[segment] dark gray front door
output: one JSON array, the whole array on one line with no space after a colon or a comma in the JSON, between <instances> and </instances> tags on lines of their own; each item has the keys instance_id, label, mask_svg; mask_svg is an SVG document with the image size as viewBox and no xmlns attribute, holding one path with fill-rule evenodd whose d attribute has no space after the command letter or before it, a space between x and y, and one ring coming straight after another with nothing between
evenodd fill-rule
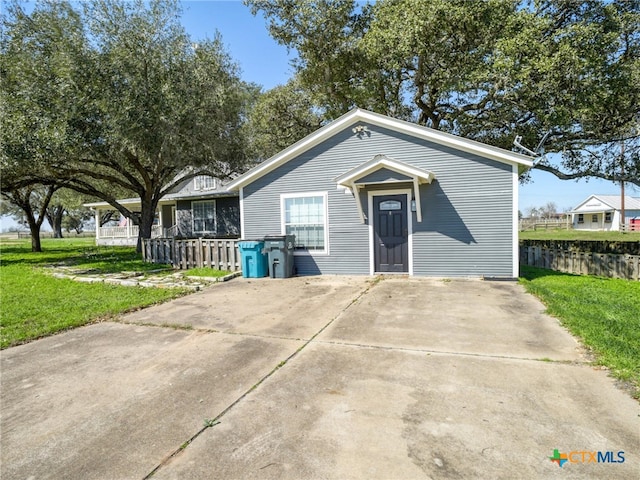
<instances>
[{"instance_id":1,"label":"dark gray front door","mask_svg":"<svg viewBox=\"0 0 640 480\"><path fill-rule=\"evenodd\" d=\"M374 218L374 240L375 272L408 272L408 237L407 214L407 199L406 195L373 196Z\"/></svg>"}]
</instances>

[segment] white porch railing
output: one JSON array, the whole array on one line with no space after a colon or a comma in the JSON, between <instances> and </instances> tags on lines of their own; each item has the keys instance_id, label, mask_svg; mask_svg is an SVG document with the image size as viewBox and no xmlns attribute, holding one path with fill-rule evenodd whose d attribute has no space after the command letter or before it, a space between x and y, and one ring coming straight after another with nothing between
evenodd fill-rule
<instances>
[{"instance_id":1,"label":"white porch railing","mask_svg":"<svg viewBox=\"0 0 640 480\"><path fill-rule=\"evenodd\" d=\"M139 233L139 227L135 225L131 226L107 227L100 227L98 233L98 238L137 238ZM153 225L151 236L154 238L162 236L163 230L161 226Z\"/></svg>"}]
</instances>

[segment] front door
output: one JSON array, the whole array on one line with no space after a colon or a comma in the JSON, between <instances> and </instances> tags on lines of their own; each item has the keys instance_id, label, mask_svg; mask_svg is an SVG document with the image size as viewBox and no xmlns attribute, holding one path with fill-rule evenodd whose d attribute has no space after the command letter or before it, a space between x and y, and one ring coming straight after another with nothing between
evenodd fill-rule
<instances>
[{"instance_id":1,"label":"front door","mask_svg":"<svg viewBox=\"0 0 640 480\"><path fill-rule=\"evenodd\" d=\"M375 272L384 272L404 273L408 272L408 237L407 214L407 195L384 195L373 197L374 221L374 240Z\"/></svg>"}]
</instances>

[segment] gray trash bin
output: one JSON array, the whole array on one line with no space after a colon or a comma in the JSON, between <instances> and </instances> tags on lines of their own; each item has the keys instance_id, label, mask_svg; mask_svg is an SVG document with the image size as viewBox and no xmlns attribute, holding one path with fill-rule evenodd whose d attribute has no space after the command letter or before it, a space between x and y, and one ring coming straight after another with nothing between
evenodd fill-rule
<instances>
[{"instance_id":1,"label":"gray trash bin","mask_svg":"<svg viewBox=\"0 0 640 480\"><path fill-rule=\"evenodd\" d=\"M264 237L264 251L268 256L268 270L270 278L288 278L293 276L294 268L295 235L269 235Z\"/></svg>"}]
</instances>

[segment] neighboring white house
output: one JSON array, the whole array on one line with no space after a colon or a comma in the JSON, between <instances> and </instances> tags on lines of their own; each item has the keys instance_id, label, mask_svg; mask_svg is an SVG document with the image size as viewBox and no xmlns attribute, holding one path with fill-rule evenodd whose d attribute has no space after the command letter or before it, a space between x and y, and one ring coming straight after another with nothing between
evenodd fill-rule
<instances>
[{"instance_id":1,"label":"neighboring white house","mask_svg":"<svg viewBox=\"0 0 640 480\"><path fill-rule=\"evenodd\" d=\"M226 192L226 183L217 178L206 176L198 176L181 184L160 200L151 237L229 237L238 238L240 229L240 215L238 194ZM96 225L96 244L101 245L135 245L138 237L138 226L132 224L130 220L115 212L112 220L104 225L100 226L100 220L105 212L116 210L106 201L84 204L94 210ZM120 204L135 212L140 210L140 198L118 199Z\"/></svg>"},{"instance_id":2,"label":"neighboring white house","mask_svg":"<svg viewBox=\"0 0 640 480\"><path fill-rule=\"evenodd\" d=\"M606 230L619 231L621 223L625 224L627 228L633 231L640 231L640 197L625 196L625 221L622 223L621 214L621 195L591 195L571 211L573 227L578 230Z\"/></svg>"}]
</instances>

